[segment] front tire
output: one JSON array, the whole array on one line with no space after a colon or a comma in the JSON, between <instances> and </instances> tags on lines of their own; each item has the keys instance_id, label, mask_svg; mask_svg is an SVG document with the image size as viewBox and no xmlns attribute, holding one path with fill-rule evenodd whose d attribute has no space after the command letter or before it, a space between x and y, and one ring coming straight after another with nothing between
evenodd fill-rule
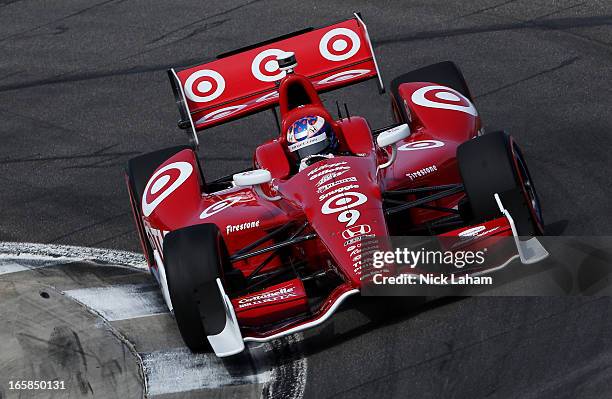
<instances>
[{"instance_id":1,"label":"front tire","mask_svg":"<svg viewBox=\"0 0 612 399\"><path fill-rule=\"evenodd\" d=\"M504 206L510 213L515 223L519 235L526 236L541 235L545 232L539 198L519 147L509 135L502 131L497 131L486 134L468 141L460 145L457 150L457 159L465 190L470 205L471 215L475 223L499 217L500 211L494 197L495 193L499 194Z\"/></svg>"},{"instance_id":2,"label":"front tire","mask_svg":"<svg viewBox=\"0 0 612 399\"><path fill-rule=\"evenodd\" d=\"M170 296L176 321L183 340L189 349L194 352L199 352L211 349L206 336L219 334L224 328L226 323L225 306L217 284L217 279L222 277L222 272L229 261L229 257L221 233L215 224L203 224L188 227L173 231L166 235L164 241L164 256L165 268Z\"/></svg>"}]
</instances>

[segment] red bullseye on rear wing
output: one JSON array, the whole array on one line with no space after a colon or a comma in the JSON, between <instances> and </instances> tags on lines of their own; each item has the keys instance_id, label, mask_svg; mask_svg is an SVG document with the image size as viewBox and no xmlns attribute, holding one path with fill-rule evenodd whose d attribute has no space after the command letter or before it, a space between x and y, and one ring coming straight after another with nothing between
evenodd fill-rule
<instances>
[{"instance_id":1,"label":"red bullseye on rear wing","mask_svg":"<svg viewBox=\"0 0 612 399\"><path fill-rule=\"evenodd\" d=\"M179 70L170 69L169 74L181 116L181 127L193 129L195 139L195 132L213 126L273 107L278 104L278 95L276 83L285 76L285 71L279 70L276 60L277 56L285 52L294 52L298 62L295 72L306 76L320 92L332 90L368 79L378 77L380 91L384 89L366 26L356 13L354 18L319 29L310 29L253 47L219 56L217 60L204 64Z\"/></svg>"}]
</instances>

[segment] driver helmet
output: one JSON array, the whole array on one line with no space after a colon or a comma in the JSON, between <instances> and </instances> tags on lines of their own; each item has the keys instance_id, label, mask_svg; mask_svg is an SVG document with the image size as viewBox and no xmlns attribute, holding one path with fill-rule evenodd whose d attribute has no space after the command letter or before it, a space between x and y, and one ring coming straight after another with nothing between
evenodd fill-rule
<instances>
[{"instance_id":1,"label":"driver helmet","mask_svg":"<svg viewBox=\"0 0 612 399\"><path fill-rule=\"evenodd\" d=\"M337 140L334 132L330 124L321 116L311 115L296 120L287 130L287 139L289 151L295 155L299 161L308 157L315 155L332 153L337 147Z\"/></svg>"}]
</instances>

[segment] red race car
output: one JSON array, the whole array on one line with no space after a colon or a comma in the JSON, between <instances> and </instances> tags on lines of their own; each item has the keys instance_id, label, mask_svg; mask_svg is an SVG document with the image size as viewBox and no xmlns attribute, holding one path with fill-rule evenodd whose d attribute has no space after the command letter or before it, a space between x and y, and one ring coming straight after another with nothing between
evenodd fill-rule
<instances>
[{"instance_id":1,"label":"red race car","mask_svg":"<svg viewBox=\"0 0 612 399\"><path fill-rule=\"evenodd\" d=\"M130 160L125 174L136 225L146 258L187 346L195 352L211 347L219 357L240 353L248 341L263 342L315 326L329 318L344 299L362 289L362 238L414 235L445 236L514 236L522 262L535 262L547 254L535 239L518 239L543 233L540 204L522 154L512 137L501 131L483 134L481 121L463 77L452 61L435 64L399 76L390 83L390 98L395 124L373 130L365 119L337 106L337 119L323 105L318 94L369 79L377 79L381 95L384 89L368 32L360 15L323 28L304 30L218 56L215 61L196 66L168 71L181 117L179 126L187 131L191 144L157 151ZM272 109L278 122L279 137L256 147L252 169L206 183L197 157L198 131L257 112Z\"/></svg>"}]
</instances>

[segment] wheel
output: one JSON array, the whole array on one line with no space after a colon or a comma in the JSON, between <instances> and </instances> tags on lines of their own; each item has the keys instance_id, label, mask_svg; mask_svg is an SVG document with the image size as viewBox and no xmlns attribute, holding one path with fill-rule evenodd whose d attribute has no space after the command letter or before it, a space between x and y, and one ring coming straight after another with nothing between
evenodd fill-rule
<instances>
[{"instance_id":1,"label":"wheel","mask_svg":"<svg viewBox=\"0 0 612 399\"><path fill-rule=\"evenodd\" d=\"M488 133L466 142L460 145L457 150L457 160L474 223L499 217L500 213L499 208L494 198L495 193L499 194L504 206L510 213L514 221L519 235L526 236L541 235L545 232L540 202L532 179L523 156L518 146L509 135L502 131Z\"/></svg>"},{"instance_id":2,"label":"wheel","mask_svg":"<svg viewBox=\"0 0 612 399\"><path fill-rule=\"evenodd\" d=\"M188 227L173 231L166 235L164 241L164 262L169 292L174 314L180 333L187 347L194 352L198 352L210 349L206 336L219 334L224 328L226 323L225 306L218 287L216 280L222 276L222 272L229 262L229 258L225 244L218 228L213 224L203 224Z\"/></svg>"},{"instance_id":3,"label":"wheel","mask_svg":"<svg viewBox=\"0 0 612 399\"><path fill-rule=\"evenodd\" d=\"M445 61L421 68L401 75L392 80L390 86L396 109L400 111L404 122L409 121L404 108L400 102L400 98L398 90L401 83L418 82L427 82L436 83L453 89L460 93L473 102L471 94L462 73L455 63L449 61Z\"/></svg>"},{"instance_id":4,"label":"wheel","mask_svg":"<svg viewBox=\"0 0 612 399\"><path fill-rule=\"evenodd\" d=\"M179 152L190 147L186 146L177 146L149 153L130 159L125 170L127 182L127 186L134 219L141 243L143 251L149 265L149 270L153 276L152 267L155 263L153 254L153 250L146 236L143 225L140 210L142 197L148 181L158 167L170 157Z\"/></svg>"}]
</instances>

